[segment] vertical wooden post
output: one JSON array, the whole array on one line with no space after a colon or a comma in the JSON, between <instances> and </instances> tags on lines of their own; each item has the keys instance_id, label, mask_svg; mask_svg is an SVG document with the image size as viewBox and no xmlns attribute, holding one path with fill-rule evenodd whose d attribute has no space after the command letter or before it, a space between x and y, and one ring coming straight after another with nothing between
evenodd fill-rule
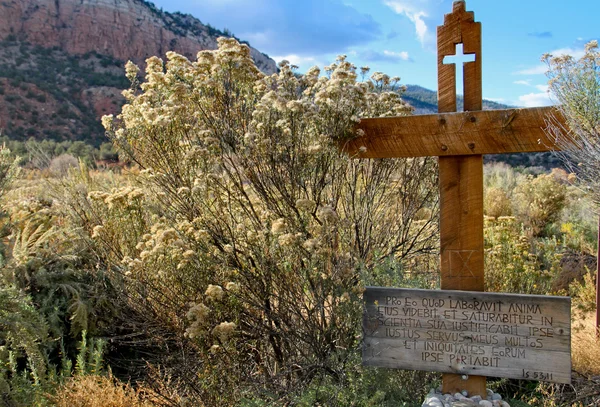
<instances>
[{"instance_id":1,"label":"vertical wooden post","mask_svg":"<svg viewBox=\"0 0 600 407\"><path fill-rule=\"evenodd\" d=\"M439 158L440 194L441 215L440 222L441 244L441 289L448 289L478 291L484 291L483 244L483 162L482 155L471 155L467 156L445 156ZM465 63L463 71L464 111L482 110L481 63L481 24L474 21L474 13L466 11L465 1L456 1L453 5L453 12L445 16L444 25L438 27L437 35L438 49L438 113L456 112L456 65L443 64L444 56L455 55L456 45L462 43L464 54L475 54L475 61ZM443 374L443 391L448 394L466 390L471 395L486 396L486 378L482 376L472 376L465 378L459 374Z\"/></svg>"},{"instance_id":2,"label":"vertical wooden post","mask_svg":"<svg viewBox=\"0 0 600 407\"><path fill-rule=\"evenodd\" d=\"M600 339L600 215L598 215L598 251L596 257L596 337Z\"/></svg>"}]
</instances>

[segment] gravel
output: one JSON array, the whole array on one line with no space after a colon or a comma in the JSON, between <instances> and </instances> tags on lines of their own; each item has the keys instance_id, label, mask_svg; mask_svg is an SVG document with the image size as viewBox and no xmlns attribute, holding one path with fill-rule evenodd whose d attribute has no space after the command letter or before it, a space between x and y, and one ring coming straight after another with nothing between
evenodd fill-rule
<instances>
[{"instance_id":1,"label":"gravel","mask_svg":"<svg viewBox=\"0 0 600 407\"><path fill-rule=\"evenodd\" d=\"M507 402L503 400L501 395L488 389L487 392L487 398L485 399L478 395L469 397L467 392L451 394L443 394L438 390L432 388L422 405L422 407L511 407Z\"/></svg>"}]
</instances>

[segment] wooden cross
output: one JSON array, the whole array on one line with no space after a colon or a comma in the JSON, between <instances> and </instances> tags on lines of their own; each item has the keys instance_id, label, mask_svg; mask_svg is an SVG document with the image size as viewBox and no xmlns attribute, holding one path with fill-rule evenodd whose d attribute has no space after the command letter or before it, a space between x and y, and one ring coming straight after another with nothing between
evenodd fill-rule
<instances>
[{"instance_id":1,"label":"wooden cross","mask_svg":"<svg viewBox=\"0 0 600 407\"><path fill-rule=\"evenodd\" d=\"M484 291L483 190L483 154L550 151L558 148L544 131L546 115L555 113L559 120L564 121L551 107L482 111L482 92L481 23L474 21L474 13L466 11L465 1L454 1L452 13L445 15L444 24L437 30L438 54L438 114L417 116L363 119L357 127L366 132L364 136L345 143L341 148L356 158L377 158L439 156L441 289L453 290ZM482 376L463 377L457 369L457 374L443 374L443 392L450 393L467 390L470 395L486 396L486 378ZM457 44L462 44L465 55L474 55L474 61L464 63L463 80L464 112L456 113L456 65L444 63L444 58L455 54Z\"/></svg>"}]
</instances>

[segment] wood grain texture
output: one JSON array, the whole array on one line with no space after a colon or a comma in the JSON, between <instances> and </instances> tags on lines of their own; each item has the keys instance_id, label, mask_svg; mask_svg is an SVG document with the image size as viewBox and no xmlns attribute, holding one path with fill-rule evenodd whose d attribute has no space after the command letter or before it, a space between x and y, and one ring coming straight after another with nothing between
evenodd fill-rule
<instances>
[{"instance_id":1,"label":"wood grain texture","mask_svg":"<svg viewBox=\"0 0 600 407\"><path fill-rule=\"evenodd\" d=\"M477 291L484 291L483 228L483 164L481 155L458 157L439 157L440 218L441 288L446 289Z\"/></svg>"},{"instance_id":2,"label":"wood grain texture","mask_svg":"<svg viewBox=\"0 0 600 407\"><path fill-rule=\"evenodd\" d=\"M373 158L438 156L440 175L441 286L443 290L469 290L461 294L457 291L428 291L420 297L443 298L449 299L467 295L474 301L498 294L476 293L484 291L483 242L483 154L548 151L558 148L544 131L547 115L553 115L560 121L565 121L552 107L482 111L481 44L481 24L474 21L474 13L466 11L465 1L454 1L452 13L446 15L443 26L438 27L438 114L434 115L365 119L357 126L366 134L362 137L340 144L340 148L356 158ZM391 327L383 322L377 302L383 299L383 292L371 293L384 288L374 288L365 294L367 315L363 321L365 332L363 363L368 365L447 372L443 377L443 392L450 393L465 390L471 395L486 395L486 374L502 377L515 377L570 383L570 341L564 332L570 333L569 307L563 300L502 297L507 301L542 301L545 315L552 315L557 305L556 328L560 338L544 342L543 351L531 345L528 339L544 331L528 321L508 333L494 333L490 342L481 343L473 339L477 346L446 355L465 341L465 329L441 327L434 325L444 319L451 323L461 322L427 314L420 315L432 328L423 331L421 326L406 327L408 322L399 322ZM462 43L464 54L475 54L475 61L464 63L463 87L465 112L456 114L456 66L443 63L444 57L456 54L456 45ZM449 351L425 354L427 347L436 346L435 341L442 341ZM478 354L486 359L478 359Z\"/></svg>"},{"instance_id":3,"label":"wood grain texture","mask_svg":"<svg viewBox=\"0 0 600 407\"><path fill-rule=\"evenodd\" d=\"M341 148L349 154L361 158L374 158L471 155L550 151L559 149L553 139L547 135L545 131L547 118L553 114L559 122L564 123L564 119L554 107L538 107L536 108L495 110L437 114L414 116L363 119L357 127L363 130L365 135L342 144Z\"/></svg>"},{"instance_id":4,"label":"wood grain texture","mask_svg":"<svg viewBox=\"0 0 600 407\"><path fill-rule=\"evenodd\" d=\"M566 297L489 293L447 290L427 290L368 287L364 294L365 308L363 319L364 342L363 349L363 363L367 365L433 371L450 372L459 377L448 376L454 391L465 390L465 383L461 375L485 375L510 378L533 379L569 384L571 378L570 348L571 340L570 298ZM486 385L477 378L476 383Z\"/></svg>"},{"instance_id":5,"label":"wood grain texture","mask_svg":"<svg viewBox=\"0 0 600 407\"><path fill-rule=\"evenodd\" d=\"M483 160L481 151L471 156L459 156L454 152L450 152L448 156L439 158L440 177L439 184L440 188L441 278L442 288L484 291L483 248ZM443 64L444 56L455 55L457 44L463 43L463 54L475 54L475 61L463 64L463 80L464 110L482 110L481 31L481 24L474 21L474 13L466 11L466 2L457 0L453 4L453 12L445 16L443 25L437 29L438 57L438 113L456 112L456 66ZM484 396L486 392L486 377L476 376L463 381L462 375L452 375L444 374L442 387L443 393L452 393L458 385L471 394ZM467 146L470 151L474 150L474 141L468 141ZM436 146L443 151L448 151L448 145ZM461 121L461 129L466 122ZM479 140L488 138L487 134Z\"/></svg>"}]
</instances>

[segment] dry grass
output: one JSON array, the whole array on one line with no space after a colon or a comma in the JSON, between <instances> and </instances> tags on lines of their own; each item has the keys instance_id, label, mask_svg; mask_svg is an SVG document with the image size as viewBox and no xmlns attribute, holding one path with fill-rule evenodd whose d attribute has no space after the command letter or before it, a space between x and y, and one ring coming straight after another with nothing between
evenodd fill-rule
<instances>
[{"instance_id":1,"label":"dry grass","mask_svg":"<svg viewBox=\"0 0 600 407\"><path fill-rule=\"evenodd\" d=\"M129 384L124 384L120 382L112 377L96 376L80 376L68 381L66 384L60 387L55 395L51 397L51 401L58 407L152 407L156 405L143 399L139 391L134 390Z\"/></svg>"},{"instance_id":2,"label":"dry grass","mask_svg":"<svg viewBox=\"0 0 600 407\"><path fill-rule=\"evenodd\" d=\"M572 356L573 370L585 376L591 376L600 375L600 348L600 338L596 338L595 323L595 315L592 313L587 313L573 321L572 340Z\"/></svg>"}]
</instances>

